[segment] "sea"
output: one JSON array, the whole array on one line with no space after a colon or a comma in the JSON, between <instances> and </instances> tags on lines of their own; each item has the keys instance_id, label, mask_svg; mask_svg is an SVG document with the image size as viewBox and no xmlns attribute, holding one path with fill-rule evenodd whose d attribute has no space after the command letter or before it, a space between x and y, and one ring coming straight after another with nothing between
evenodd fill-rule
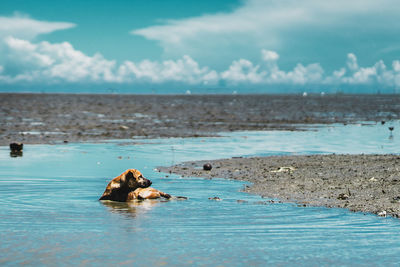
<instances>
[{"instance_id":1,"label":"sea","mask_svg":"<svg viewBox=\"0 0 400 267\"><path fill-rule=\"evenodd\" d=\"M269 203L267 199L241 192L246 183L218 178L210 180L158 172L158 166L168 166L185 161L227 158L238 156L298 155L339 153L344 154L364 154L400 153L399 121L391 121L383 125L373 122L345 125L324 125L304 126L304 131L250 131L227 133L220 133L220 137L114 140L94 143L88 142L51 145L25 145L22 155L16 157L11 155L8 147L0 146L0 266L114 266L118 265L133 266L354 266L398 266L400 259L400 219L377 216L373 214L355 213L344 209L317 207L300 207L293 203ZM173 195L187 196L189 200L179 201L145 201L138 203L122 203L98 201L108 182L129 168L136 168L153 182L153 187ZM209 200L217 195L222 201ZM390 132L387 126L394 126L394 131Z\"/></svg>"}]
</instances>

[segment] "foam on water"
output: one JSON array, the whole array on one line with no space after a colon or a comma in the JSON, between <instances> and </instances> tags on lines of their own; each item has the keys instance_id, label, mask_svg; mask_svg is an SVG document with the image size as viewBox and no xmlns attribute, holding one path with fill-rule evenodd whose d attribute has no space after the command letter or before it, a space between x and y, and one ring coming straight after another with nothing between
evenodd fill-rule
<instances>
[{"instance_id":1,"label":"foam on water","mask_svg":"<svg viewBox=\"0 0 400 267\"><path fill-rule=\"evenodd\" d=\"M293 204L271 204L259 197L239 192L244 183L219 179L208 180L158 173L154 168L187 160L224 158L234 156L325 153L400 153L395 121L395 130L391 139L386 125L360 125L316 127L316 131L294 132L286 131L230 133L221 138L205 138L142 140L115 141L102 144L24 145L24 157L10 158L8 147L0 147L0 197L1 265L105 265L124 264L137 266L160 265L217 265L230 266L278 264L307 266L314 265L396 265L400 259L400 220L354 213L341 209L298 207ZM129 168L136 168L153 181L153 186L174 195L183 195L189 197L188 201L144 202L139 205L97 201L108 181ZM207 198L219 196L223 201L212 201Z\"/></svg>"}]
</instances>

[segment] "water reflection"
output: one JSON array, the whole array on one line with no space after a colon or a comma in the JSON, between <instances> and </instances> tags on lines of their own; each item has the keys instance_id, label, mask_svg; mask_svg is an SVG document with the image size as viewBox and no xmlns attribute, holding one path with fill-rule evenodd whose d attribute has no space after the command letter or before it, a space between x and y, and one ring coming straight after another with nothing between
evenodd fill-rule
<instances>
[{"instance_id":1,"label":"water reflection","mask_svg":"<svg viewBox=\"0 0 400 267\"><path fill-rule=\"evenodd\" d=\"M23 155L23 151L10 151L10 157L22 157Z\"/></svg>"},{"instance_id":2,"label":"water reflection","mask_svg":"<svg viewBox=\"0 0 400 267\"><path fill-rule=\"evenodd\" d=\"M126 202L108 201L110 200L100 201L100 203L101 203L108 208L108 211L126 216L131 218L135 218L137 215L145 213L149 211L160 204L160 202L167 202L164 200L153 200L149 199L147 200L137 200Z\"/></svg>"}]
</instances>

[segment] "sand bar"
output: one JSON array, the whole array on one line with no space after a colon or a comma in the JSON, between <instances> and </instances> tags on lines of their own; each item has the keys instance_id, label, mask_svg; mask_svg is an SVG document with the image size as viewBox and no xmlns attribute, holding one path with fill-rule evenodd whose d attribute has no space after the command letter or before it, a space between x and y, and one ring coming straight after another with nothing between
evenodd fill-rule
<instances>
[{"instance_id":1,"label":"sand bar","mask_svg":"<svg viewBox=\"0 0 400 267\"><path fill-rule=\"evenodd\" d=\"M346 208L352 211L365 212L396 217L400 217L400 155L333 155L287 156L281 156L246 158L236 158L207 161L187 162L171 167L161 167L159 171L175 173L185 176L212 178L224 178L252 182L251 186L246 186L243 191L260 195L267 198L278 199L284 202L294 202L300 205L309 206L320 206ZM206 171L201 168L207 162L213 166L212 171Z\"/></svg>"}]
</instances>

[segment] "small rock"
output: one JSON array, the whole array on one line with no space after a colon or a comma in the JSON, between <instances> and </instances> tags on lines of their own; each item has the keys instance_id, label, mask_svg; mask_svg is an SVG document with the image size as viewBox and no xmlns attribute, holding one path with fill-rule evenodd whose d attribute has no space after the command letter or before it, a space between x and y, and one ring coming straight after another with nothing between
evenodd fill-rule
<instances>
[{"instance_id":1,"label":"small rock","mask_svg":"<svg viewBox=\"0 0 400 267\"><path fill-rule=\"evenodd\" d=\"M203 170L210 171L212 169L212 165L209 163L207 163L203 165Z\"/></svg>"},{"instance_id":2,"label":"small rock","mask_svg":"<svg viewBox=\"0 0 400 267\"><path fill-rule=\"evenodd\" d=\"M385 217L387 216L387 212L384 210L382 211L377 213L378 216Z\"/></svg>"},{"instance_id":3,"label":"small rock","mask_svg":"<svg viewBox=\"0 0 400 267\"><path fill-rule=\"evenodd\" d=\"M337 199L344 200L348 199L350 197L348 195L344 193L340 193L337 198Z\"/></svg>"},{"instance_id":4,"label":"small rock","mask_svg":"<svg viewBox=\"0 0 400 267\"><path fill-rule=\"evenodd\" d=\"M296 168L291 166L283 166L285 167L280 167L276 170L273 170L269 172L275 173L284 172L288 172L290 173L294 171L295 169L296 171Z\"/></svg>"}]
</instances>

